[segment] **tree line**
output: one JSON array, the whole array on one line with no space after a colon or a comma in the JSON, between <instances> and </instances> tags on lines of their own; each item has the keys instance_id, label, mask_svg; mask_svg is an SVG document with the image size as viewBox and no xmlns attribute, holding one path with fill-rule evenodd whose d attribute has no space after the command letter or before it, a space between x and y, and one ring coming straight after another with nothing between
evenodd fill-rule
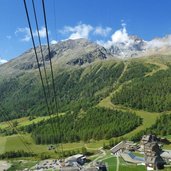
<instances>
[{"instance_id":1,"label":"tree line","mask_svg":"<svg viewBox=\"0 0 171 171\"><path fill-rule=\"evenodd\" d=\"M133 79L130 83L126 84L123 84L122 89L116 93L115 94L112 98L112 102L115 104L121 104L127 107L136 108L136 109L140 109L151 112L161 112L171 110L171 68L170 65L168 70L163 70L156 73L151 76L144 77Z\"/></svg>"},{"instance_id":2,"label":"tree line","mask_svg":"<svg viewBox=\"0 0 171 171\"><path fill-rule=\"evenodd\" d=\"M158 136L164 136L171 135L171 114L162 114L151 127L146 129L146 130L141 131L132 137L131 136L131 140L135 141L139 141L142 137L143 135L150 134L154 134Z\"/></svg>"},{"instance_id":3,"label":"tree line","mask_svg":"<svg viewBox=\"0 0 171 171\"><path fill-rule=\"evenodd\" d=\"M81 140L88 141L92 139L97 140L105 139L109 139L113 137L117 137L129 132L134 129L142 123L142 119L134 113L128 112L123 112L118 110L114 110L103 108L99 108L90 108L87 112L77 113L68 112L66 115L43 121L37 124L33 124L22 128L23 131L31 132L33 138L37 144L50 144L62 142L77 142ZM52 128L55 127L55 133ZM53 127L51 124L53 121Z\"/></svg>"},{"instance_id":4,"label":"tree line","mask_svg":"<svg viewBox=\"0 0 171 171\"><path fill-rule=\"evenodd\" d=\"M82 67L78 68L66 69L62 71L54 72L55 84L57 93L58 105L58 112L73 111L86 110L91 107L95 105L102 99L109 94L113 87L113 85L122 73L124 66L123 62L115 63L117 62L111 62L111 64L107 64L100 62L102 63L96 63L85 68ZM47 115L47 109L45 104L43 92L39 78L35 73L31 72L29 73L25 73L10 79L6 78L0 80L0 93L1 91L0 100L5 109L5 112L1 111L0 112L7 116L5 118L0 114L0 121L9 120L26 116L32 116L36 115L40 116ZM53 90L50 84L50 92L48 92L46 86L46 90L48 93L48 101L52 101L52 108L54 114L55 112L55 106L53 98Z\"/></svg>"}]
</instances>

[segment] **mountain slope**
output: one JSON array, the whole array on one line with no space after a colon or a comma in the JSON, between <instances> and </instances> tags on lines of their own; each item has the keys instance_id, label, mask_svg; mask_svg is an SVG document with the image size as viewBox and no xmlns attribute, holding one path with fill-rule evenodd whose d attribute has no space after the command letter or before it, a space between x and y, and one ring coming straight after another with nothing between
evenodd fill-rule
<instances>
[{"instance_id":1,"label":"mountain slope","mask_svg":"<svg viewBox=\"0 0 171 171\"><path fill-rule=\"evenodd\" d=\"M61 127L65 130L67 128L74 131L67 133L68 137L64 137L61 141L70 142L82 140L109 138L116 136L120 136L136 129L139 125L143 129L142 120L138 114L134 115L133 109L154 112L165 112L171 110L171 92L170 88L171 80L171 55L159 55L147 56L140 58L136 58L125 60L120 60L116 58L107 50L103 47L83 39L78 40L71 40L59 43L51 46L51 51L54 74L55 87L57 92L58 112L64 112L65 114L60 120L62 123ZM26 116L37 116L48 115L36 62L33 49L31 49L17 58L12 60L7 63L0 66L0 101L8 114L5 118L0 114L0 121L9 120ZM47 120L21 129L25 132L29 132L37 143L54 143L51 141L58 141L59 137L52 135L53 134L49 124L50 120ZM56 114L50 70L47 47L43 45L43 50L46 63L50 90L45 86L48 97L48 102L52 102L50 108L53 114ZM127 114L129 116L128 121L124 121L124 132L118 124L122 117L126 118ZM104 109L99 109L99 104L104 101L109 104L102 105ZM81 132L74 130L75 124L79 125ZM104 123L103 128L106 132L100 132L101 127L97 125ZM91 126L97 116L98 119L95 127ZM42 71L43 70L40 52L38 56L41 62L40 66ZM111 105L115 108L109 111L106 108ZM135 120L135 126L129 119ZM114 115L118 116L116 124ZM147 123L146 128L150 126L150 123ZM52 120L57 123L57 118ZM82 125L85 119L86 125ZM40 132L41 136L35 136ZM73 118L73 122L70 123L71 118ZM89 126L89 130L85 126ZM120 116L117 115L119 111ZM112 116L108 115L110 112ZM40 51L38 46L37 50Z\"/></svg>"},{"instance_id":2,"label":"mountain slope","mask_svg":"<svg viewBox=\"0 0 171 171\"><path fill-rule=\"evenodd\" d=\"M71 40L59 42L58 44L52 45L51 46L51 56L54 67L58 65L57 67L61 66L63 67L67 65L77 65L79 66L85 64L91 63L95 61L106 59L112 57L110 53L109 54L105 48L95 43L93 43L85 39L78 39L76 40ZM37 65L35 56L34 49L29 50L18 57L10 61L9 61L7 65L1 65L0 67L0 71L1 75L22 73L23 72L34 72L36 68L37 70ZM43 46L43 53L45 60L46 65L49 65L48 49L47 46ZM41 68L43 64L42 59L40 52L40 48L38 46L37 49L38 56L40 63Z\"/></svg>"},{"instance_id":3,"label":"mountain slope","mask_svg":"<svg viewBox=\"0 0 171 171\"><path fill-rule=\"evenodd\" d=\"M100 63L95 64L87 68L71 69L60 72L55 73L55 83L58 95L59 101L58 99L60 111L73 110L75 109L86 108L95 104L109 92L113 86L114 82L118 79L123 69L123 65L122 62L117 64L114 62L110 63L112 64ZM13 117L33 114L46 115L46 109L42 89L39 79L39 75L33 77L31 72L31 75L27 74L8 80L3 80L0 85L1 95L0 101L4 104L6 108L12 112L14 112ZM51 89L49 99L52 100L53 94L51 84L50 86ZM54 103L53 106L54 109Z\"/></svg>"},{"instance_id":4,"label":"mountain slope","mask_svg":"<svg viewBox=\"0 0 171 171\"><path fill-rule=\"evenodd\" d=\"M77 108L86 108L95 104L111 89L114 83L121 74L123 67L123 63L112 60L112 62L100 62L112 56L102 47L96 44L90 42L84 39L74 40L76 41L71 40L54 45L51 46L51 53L54 72L55 83L58 97L59 109L61 111L66 111L70 109L77 110ZM30 115L47 115L47 113L43 93L33 49L29 50L17 58L12 60L5 64L0 66L0 100L9 113L10 119ZM43 50L46 61L47 70L49 82L51 82L50 68L49 63L47 47L44 45ZM48 94L49 101L53 101L53 97L52 84L49 84L50 92L48 92L46 84L46 90ZM41 70L43 70L40 52L39 55ZM41 49L37 48L37 52ZM54 103L51 107L54 108ZM5 118L1 118L2 121Z\"/></svg>"},{"instance_id":5,"label":"mountain slope","mask_svg":"<svg viewBox=\"0 0 171 171\"><path fill-rule=\"evenodd\" d=\"M119 60L112 56L110 52L103 47L83 39L76 40L68 40L51 46L51 53L55 80L55 84L57 92L58 104L60 112L71 110L77 111L82 110L86 110L91 107L96 105L101 100L110 94L111 91L121 85L121 87L117 94L112 98L114 103L149 111L161 111L170 110L169 101L170 103L170 91L167 86L157 84L158 79L161 79L167 85L169 85L170 77L170 55L166 56L159 55L131 60L124 62ZM0 66L0 100L9 113L10 119L31 115L47 115L42 88L33 49L31 49L17 58L12 60L7 63ZM47 47L43 45L43 49L47 70L49 83L51 82L50 70ZM53 97L52 84L49 84L50 87L50 92L48 92L46 84L46 90L48 94L49 101L53 101ZM43 70L39 46L37 49L39 55L41 70ZM151 94L158 92L163 92L163 96L155 95L150 98ZM156 98L161 107L154 107ZM155 88L153 93L153 83L155 83ZM152 105L152 107L147 107L147 103ZM136 97L133 102L131 100L135 95ZM165 66L166 66L164 70L159 68ZM53 102L53 113L55 112ZM5 120L1 116L0 120ZM141 107L136 105L140 105L145 104ZM144 88L142 92L140 88ZM162 99L165 97L166 101Z\"/></svg>"}]
</instances>

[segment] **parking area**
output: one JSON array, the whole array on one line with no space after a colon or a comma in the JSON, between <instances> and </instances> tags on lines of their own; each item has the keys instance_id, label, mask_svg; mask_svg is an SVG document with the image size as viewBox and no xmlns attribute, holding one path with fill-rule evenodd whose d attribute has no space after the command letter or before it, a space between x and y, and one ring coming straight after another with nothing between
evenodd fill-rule
<instances>
[{"instance_id":1,"label":"parking area","mask_svg":"<svg viewBox=\"0 0 171 171\"><path fill-rule=\"evenodd\" d=\"M61 164L59 160L42 160L44 161L40 161L40 162L36 164L37 165L32 168L32 169L39 170L53 169L57 169L57 170L61 168Z\"/></svg>"}]
</instances>

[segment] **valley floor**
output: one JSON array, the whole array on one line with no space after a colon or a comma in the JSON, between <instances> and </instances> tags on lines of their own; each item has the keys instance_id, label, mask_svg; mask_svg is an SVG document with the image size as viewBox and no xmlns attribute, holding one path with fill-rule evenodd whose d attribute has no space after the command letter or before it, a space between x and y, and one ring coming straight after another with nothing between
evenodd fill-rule
<instances>
[{"instance_id":1,"label":"valley floor","mask_svg":"<svg viewBox=\"0 0 171 171\"><path fill-rule=\"evenodd\" d=\"M101 162L105 163L108 169L108 171L146 171L146 170L145 166L141 165L138 165L127 163L121 158L116 156L114 156L108 151L104 151L104 153L99 153L95 155L89 157L89 158L91 161L91 162L86 164L85 167L86 168L93 166L93 163L97 162ZM40 160L39 162L32 160L25 160L19 159L21 160L15 160L9 161L8 166L9 167L12 163L12 167L8 170L10 171L13 171L19 169L17 170L28 168L32 168L31 171L35 167L37 163L40 163ZM171 167L169 167L162 170L160 171L171 171ZM7 162L5 161L0 161L6 164L7 166ZM49 171L53 169L48 169ZM43 162L42 160L41 162Z\"/></svg>"},{"instance_id":2,"label":"valley floor","mask_svg":"<svg viewBox=\"0 0 171 171\"><path fill-rule=\"evenodd\" d=\"M104 106L113 109L118 109L124 111L128 110L134 112L143 119L143 123L135 129L132 131L128 133L123 136L124 138L128 138L134 135L140 131L150 127L150 126L154 124L156 120L159 116L161 114L157 113L150 113L145 111L135 110L121 106L112 104L109 98L107 98L105 99L99 103L99 106L104 107ZM25 150L25 148L21 141L19 139L18 135L12 135L10 136L0 136L0 152L1 154L8 151L21 150ZM104 143L108 144L108 140L104 140L96 141L93 140L88 143L85 144L84 142L71 143L63 144L63 149L67 151L67 150L71 150L80 149L83 147L85 147L90 150L96 150L103 146ZM34 152L38 153L42 153L53 154L54 152L48 150L48 145L36 145L31 137L31 136L32 135L24 133L23 135L25 139L27 144L32 148ZM18 119L22 121L19 126L27 125L32 123L34 121L28 121L28 119L24 118L26 119ZM38 122L44 119L49 117L39 117L35 119L34 120ZM0 128L4 127L6 124L7 123L2 123L4 124L0 125ZM167 147L170 148L170 146Z\"/></svg>"}]
</instances>

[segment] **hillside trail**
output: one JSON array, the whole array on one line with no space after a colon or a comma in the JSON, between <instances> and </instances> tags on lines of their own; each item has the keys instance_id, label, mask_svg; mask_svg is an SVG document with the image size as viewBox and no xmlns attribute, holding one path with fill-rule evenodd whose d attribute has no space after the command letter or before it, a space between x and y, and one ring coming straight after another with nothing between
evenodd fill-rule
<instances>
[{"instance_id":1,"label":"hillside trail","mask_svg":"<svg viewBox=\"0 0 171 171\"><path fill-rule=\"evenodd\" d=\"M122 89L123 85L130 83L132 80L125 81L123 84L120 84L120 81L124 75L127 70L129 63L129 61L125 61L123 62L124 64L124 68L120 76L116 82L115 82L113 86L114 90L105 98L99 102L98 106L103 106L101 107L105 106L105 104L109 103L110 105L111 101L111 97L116 93ZM162 63L152 61L148 61L144 63L148 64L152 64L157 66L159 67L155 69L150 72L149 72L143 77L151 76L161 70L167 70L168 68L168 66Z\"/></svg>"},{"instance_id":2,"label":"hillside trail","mask_svg":"<svg viewBox=\"0 0 171 171\"><path fill-rule=\"evenodd\" d=\"M97 156L99 156L93 160L92 162L89 163L88 165L86 165L86 168L88 168L91 167L92 165L95 165L95 164L97 161L100 161L102 158L104 158L104 156L106 156L106 151L105 150L104 151L102 147L101 148L99 148L100 153ZM96 155L95 155L96 156Z\"/></svg>"},{"instance_id":3,"label":"hillside trail","mask_svg":"<svg viewBox=\"0 0 171 171\"><path fill-rule=\"evenodd\" d=\"M95 148L91 148L86 145L88 144L84 144L84 147L88 150L101 150L102 148L103 147L97 148L99 149Z\"/></svg>"},{"instance_id":4,"label":"hillside trail","mask_svg":"<svg viewBox=\"0 0 171 171\"><path fill-rule=\"evenodd\" d=\"M158 66L158 68L156 69L154 69L150 72L145 75L145 77L154 75L156 73L161 70L167 70L169 67L166 65L165 64L152 61L153 62L149 61L145 63L150 64L152 64Z\"/></svg>"},{"instance_id":5,"label":"hillside trail","mask_svg":"<svg viewBox=\"0 0 171 171\"><path fill-rule=\"evenodd\" d=\"M124 68L120 76L117 80L113 85L113 89L114 89L108 96L99 102L98 106L104 106L104 104L109 103L111 102L110 98L117 92L121 89L123 85L120 85L120 81L127 70L128 64L128 62L123 62L124 64ZM131 81L126 81L124 84L128 83L129 82Z\"/></svg>"},{"instance_id":6,"label":"hillside trail","mask_svg":"<svg viewBox=\"0 0 171 171\"><path fill-rule=\"evenodd\" d=\"M121 79L125 73L127 69L128 65L129 62L125 62L127 61L123 62L124 64L124 68L121 74L116 83L117 86L119 84Z\"/></svg>"}]
</instances>

